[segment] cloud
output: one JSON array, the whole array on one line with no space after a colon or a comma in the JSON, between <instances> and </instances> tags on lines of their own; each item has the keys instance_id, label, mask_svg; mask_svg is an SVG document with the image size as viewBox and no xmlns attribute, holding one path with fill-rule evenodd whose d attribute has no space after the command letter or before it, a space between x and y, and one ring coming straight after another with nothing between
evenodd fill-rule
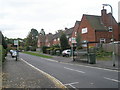
<instances>
[{"instance_id":1,"label":"cloud","mask_svg":"<svg viewBox=\"0 0 120 90\"><path fill-rule=\"evenodd\" d=\"M45 29L46 33L52 32L52 33L59 29L63 29L66 27L68 27L69 28L74 26L76 20L81 20L82 14L86 14L99 15L101 14L100 10L102 9L102 4L104 3L108 3L112 5L115 18L119 17L118 16L118 14L117 9L118 9L117 5L118 1L114 2L113 0L99 0L101 1L95 0L90 1L86 0L1 0L0 5L1 10L0 11L0 30L4 31L5 35L9 37L9 36L12 37L13 32L15 32L14 36L14 38L16 34L16 37L26 37L31 28L35 28L39 31L43 28ZM109 13L110 9L109 7L108 7L106 7ZM19 34L19 33L23 33L24 34Z\"/></svg>"}]
</instances>

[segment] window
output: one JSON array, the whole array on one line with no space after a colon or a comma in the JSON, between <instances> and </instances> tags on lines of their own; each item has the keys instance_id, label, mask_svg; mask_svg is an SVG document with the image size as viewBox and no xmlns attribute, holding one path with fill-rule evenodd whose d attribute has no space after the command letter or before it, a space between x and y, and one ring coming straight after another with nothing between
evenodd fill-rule
<instances>
[{"instance_id":1,"label":"window","mask_svg":"<svg viewBox=\"0 0 120 90\"><path fill-rule=\"evenodd\" d=\"M77 32L75 32L75 36L77 36Z\"/></svg>"},{"instance_id":2,"label":"window","mask_svg":"<svg viewBox=\"0 0 120 90\"><path fill-rule=\"evenodd\" d=\"M105 41L105 38L100 38L100 43L105 43L106 39Z\"/></svg>"},{"instance_id":3,"label":"window","mask_svg":"<svg viewBox=\"0 0 120 90\"><path fill-rule=\"evenodd\" d=\"M112 27L110 25L108 28L109 32L112 32Z\"/></svg>"},{"instance_id":4,"label":"window","mask_svg":"<svg viewBox=\"0 0 120 90\"><path fill-rule=\"evenodd\" d=\"M88 32L87 28L82 28L82 34L83 34Z\"/></svg>"},{"instance_id":5,"label":"window","mask_svg":"<svg viewBox=\"0 0 120 90\"><path fill-rule=\"evenodd\" d=\"M69 38L69 41L71 41L71 38Z\"/></svg>"},{"instance_id":6,"label":"window","mask_svg":"<svg viewBox=\"0 0 120 90\"><path fill-rule=\"evenodd\" d=\"M61 38L58 38L58 42L60 39Z\"/></svg>"},{"instance_id":7,"label":"window","mask_svg":"<svg viewBox=\"0 0 120 90\"><path fill-rule=\"evenodd\" d=\"M56 39L53 40L56 41Z\"/></svg>"},{"instance_id":8,"label":"window","mask_svg":"<svg viewBox=\"0 0 120 90\"><path fill-rule=\"evenodd\" d=\"M66 37L69 38L68 34Z\"/></svg>"}]
</instances>

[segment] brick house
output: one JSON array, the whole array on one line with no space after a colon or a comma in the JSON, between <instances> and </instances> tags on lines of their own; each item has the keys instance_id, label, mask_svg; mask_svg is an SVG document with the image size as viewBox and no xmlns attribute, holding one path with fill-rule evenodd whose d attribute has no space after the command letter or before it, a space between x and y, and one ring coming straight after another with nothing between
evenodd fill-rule
<instances>
[{"instance_id":1,"label":"brick house","mask_svg":"<svg viewBox=\"0 0 120 90\"><path fill-rule=\"evenodd\" d=\"M111 28L111 23L112 21L112 25L114 32L114 36L115 40L118 40L118 25L116 21L112 15L110 14L112 13L108 13L107 15L106 9L103 8L103 10L101 10L101 16L91 15L89 15L83 14L80 25L79 24L78 32L79 32L81 33L82 41L94 41L100 43L98 42L103 43L101 42L107 43L111 41L112 37L112 31L110 30ZM93 46L96 44L91 45Z\"/></svg>"},{"instance_id":2,"label":"brick house","mask_svg":"<svg viewBox=\"0 0 120 90\"><path fill-rule=\"evenodd\" d=\"M60 37L63 32L62 30L58 30L58 32L55 32L57 33L53 35L52 41L52 45L58 45L56 44L60 45Z\"/></svg>"},{"instance_id":3,"label":"brick house","mask_svg":"<svg viewBox=\"0 0 120 90\"><path fill-rule=\"evenodd\" d=\"M71 41L69 42L71 46L72 45L72 38L74 41L73 42L76 43L76 38L78 33L78 29L80 25L80 21L76 21L74 27L73 26L73 31L71 37Z\"/></svg>"},{"instance_id":4,"label":"brick house","mask_svg":"<svg viewBox=\"0 0 120 90\"><path fill-rule=\"evenodd\" d=\"M119 42L120 40L120 21L118 24L119 36Z\"/></svg>"},{"instance_id":5,"label":"brick house","mask_svg":"<svg viewBox=\"0 0 120 90\"><path fill-rule=\"evenodd\" d=\"M54 43L52 42L53 36L53 35L54 34L50 33L46 35L45 36L45 46L51 47L50 46Z\"/></svg>"},{"instance_id":6,"label":"brick house","mask_svg":"<svg viewBox=\"0 0 120 90\"><path fill-rule=\"evenodd\" d=\"M74 30L74 27L71 28L67 29L66 29L64 33L65 33L68 40L69 45L71 46L72 44L72 34Z\"/></svg>"},{"instance_id":7,"label":"brick house","mask_svg":"<svg viewBox=\"0 0 120 90\"><path fill-rule=\"evenodd\" d=\"M76 40L77 33L81 33L81 37L82 41L92 41L100 43L108 43L112 41L112 32L111 27L112 25L114 36L114 40L116 41L120 40L120 30L119 28L118 30L118 24L115 19L111 14L112 13L107 13L106 9L103 8L101 11L101 16L93 15L89 15L83 14L81 21L76 21L74 27L67 29L66 27L65 30L58 30L58 32L57 33L53 35L54 34L49 34L45 35L43 31L40 34L38 38L38 47L45 46L43 45L49 46L59 44L60 46L60 39L61 33L65 33L69 41L70 47L72 44L72 40ZM90 45L95 46L95 44L92 44ZM120 29L120 25L119 27Z\"/></svg>"},{"instance_id":8,"label":"brick house","mask_svg":"<svg viewBox=\"0 0 120 90\"><path fill-rule=\"evenodd\" d=\"M46 36L41 34L38 35L38 39L37 46L40 47L41 47L45 45L45 40Z\"/></svg>"}]
</instances>

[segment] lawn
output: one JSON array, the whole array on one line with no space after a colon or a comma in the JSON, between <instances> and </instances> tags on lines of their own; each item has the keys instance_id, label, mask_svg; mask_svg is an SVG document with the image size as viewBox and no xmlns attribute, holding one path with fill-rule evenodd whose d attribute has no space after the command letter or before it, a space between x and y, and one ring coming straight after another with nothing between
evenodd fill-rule
<instances>
[{"instance_id":1,"label":"lawn","mask_svg":"<svg viewBox=\"0 0 120 90\"><path fill-rule=\"evenodd\" d=\"M54 58L51 56L49 56L37 53L31 52L21 52L23 53L36 56L44 58Z\"/></svg>"}]
</instances>

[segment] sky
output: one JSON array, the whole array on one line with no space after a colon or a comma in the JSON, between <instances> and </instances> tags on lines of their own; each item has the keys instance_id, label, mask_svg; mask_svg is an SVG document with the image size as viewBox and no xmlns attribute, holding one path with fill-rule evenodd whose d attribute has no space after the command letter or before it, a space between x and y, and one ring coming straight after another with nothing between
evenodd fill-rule
<instances>
[{"instance_id":1,"label":"sky","mask_svg":"<svg viewBox=\"0 0 120 90\"><path fill-rule=\"evenodd\" d=\"M53 33L53 34L58 30L64 29L65 27L69 28L73 27L76 21L76 20L80 21L82 17L83 14L97 15L101 15L102 5L103 4L109 4L112 6L113 10L113 15L118 23L118 3L120 0L0 0L0 31L2 31L3 35L9 38L23 38L27 37L28 34L32 28L34 28L38 30L39 33L41 29L44 29L46 34L49 33ZM111 10L110 7L106 6L105 8L105 10L106 8L108 13L112 11Z\"/></svg>"}]
</instances>

